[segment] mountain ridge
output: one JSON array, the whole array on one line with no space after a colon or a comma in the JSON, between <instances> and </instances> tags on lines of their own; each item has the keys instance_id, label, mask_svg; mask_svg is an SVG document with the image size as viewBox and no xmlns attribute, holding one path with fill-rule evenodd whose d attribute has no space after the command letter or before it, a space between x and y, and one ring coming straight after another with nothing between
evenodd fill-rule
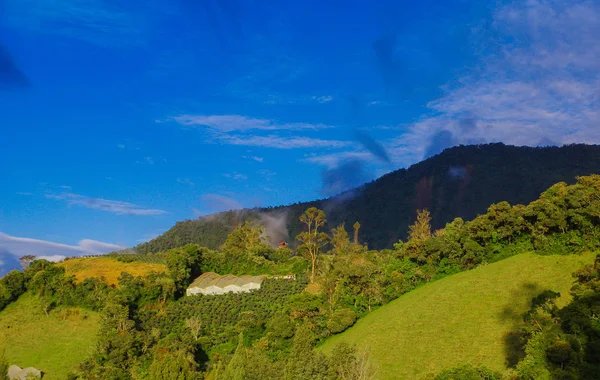
<instances>
[{"instance_id":1,"label":"mountain ridge","mask_svg":"<svg viewBox=\"0 0 600 380\"><path fill-rule=\"evenodd\" d=\"M491 144L453 147L407 168L398 169L359 187L329 198L280 206L238 210L219 213L197 219L178 222L175 226L158 237L135 247L137 252L144 253L159 251L191 243L217 248L223 243L228 233L238 224L246 220L256 219L264 223L273 243L283 239L292 244L295 237L302 229L297 217L307 208L313 206L325 210L328 218L327 230L343 222L348 230L356 220L361 223L359 239L371 248L377 249L388 248L400 239L404 239L418 209L427 209L431 212L433 229L441 228L456 217L471 219L483 212L493 203L507 201L512 204L525 204L537 198L541 192L557 182L573 183L577 176L600 173L600 145L575 144L558 147L519 147L495 143Z\"/></svg>"}]
</instances>

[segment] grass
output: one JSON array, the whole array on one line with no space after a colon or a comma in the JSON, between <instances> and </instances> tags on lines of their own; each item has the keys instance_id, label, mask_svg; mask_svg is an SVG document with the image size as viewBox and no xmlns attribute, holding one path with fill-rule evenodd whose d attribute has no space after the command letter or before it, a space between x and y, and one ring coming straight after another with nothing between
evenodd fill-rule
<instances>
[{"instance_id":1,"label":"grass","mask_svg":"<svg viewBox=\"0 0 600 380\"><path fill-rule=\"evenodd\" d=\"M98 277L103 276L107 284L114 285L118 284L118 279L122 272L126 272L134 276L144 276L153 271L158 272L167 272L167 267L162 264L139 262L139 261L127 263L106 257L96 257L92 258L72 258L59 263L58 265L65 267L67 274L74 275L77 281L82 281L87 278L92 277Z\"/></svg>"},{"instance_id":2,"label":"grass","mask_svg":"<svg viewBox=\"0 0 600 380\"><path fill-rule=\"evenodd\" d=\"M574 280L570 274L581 266L593 262L594 254L563 256L542 256L526 253L492 264L444 278L419 288L380 308L357 322L355 326L343 333L330 338L319 348L328 354L339 341L357 344L359 348L368 350L378 371L377 379L416 379L425 377L461 363L483 364L494 370L503 371L518 355L517 345L519 328L522 320L520 315L528 309L532 297L547 289L560 292L559 306L563 306L570 301L569 290Z\"/></svg>"},{"instance_id":3,"label":"grass","mask_svg":"<svg viewBox=\"0 0 600 380\"><path fill-rule=\"evenodd\" d=\"M9 364L15 364L23 368L32 366L44 372L44 380L65 379L72 368L82 362L94 349L99 326L99 317L97 313L87 311L77 308L52 310L47 317L43 311L37 298L29 293L25 293L15 302L7 306L0 314L0 350L4 349ZM71 310L71 315L66 315L67 310Z\"/></svg>"}]
</instances>

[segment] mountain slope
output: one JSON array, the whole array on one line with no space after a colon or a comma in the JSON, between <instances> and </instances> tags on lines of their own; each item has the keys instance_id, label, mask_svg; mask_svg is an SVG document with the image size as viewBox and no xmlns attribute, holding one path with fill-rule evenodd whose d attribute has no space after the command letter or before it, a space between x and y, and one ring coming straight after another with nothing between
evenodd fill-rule
<instances>
[{"instance_id":1,"label":"mountain slope","mask_svg":"<svg viewBox=\"0 0 600 380\"><path fill-rule=\"evenodd\" d=\"M507 361L515 354L511 344L516 341L521 321L521 314L527 310L532 297L548 289L561 292L560 307L569 301L569 290L573 282L571 274L582 265L592 263L595 255L589 253L581 256L542 256L530 254L522 254L499 262L441 279L406 294L359 320L356 325L345 332L328 339L320 349L328 354L339 341L355 343L361 348L368 348L378 369L379 379L414 379L452 367L461 362L486 365L490 368L501 371L505 369Z\"/></svg>"},{"instance_id":2,"label":"mountain slope","mask_svg":"<svg viewBox=\"0 0 600 380\"><path fill-rule=\"evenodd\" d=\"M373 249L385 248L406 237L409 225L413 222L417 209L426 208L431 212L433 228L440 228L456 217L471 219L487 210L490 204L505 201L514 204L525 204L537 198L541 192L557 182L574 183L576 176L600 173L600 146L579 145L539 148L506 146L502 144L454 147L409 168L397 170L359 188L329 199L276 207L222 213L205 218L180 222L170 230L153 240L135 247L142 253L162 250L194 242L214 249L223 243L227 234L238 222L251 218L285 218L286 231L268 231L271 236L288 236L287 240L291 243L302 228L297 217L309 207L316 206L326 211L330 228L345 221L348 231L356 220L361 223L360 240Z\"/></svg>"}]
</instances>

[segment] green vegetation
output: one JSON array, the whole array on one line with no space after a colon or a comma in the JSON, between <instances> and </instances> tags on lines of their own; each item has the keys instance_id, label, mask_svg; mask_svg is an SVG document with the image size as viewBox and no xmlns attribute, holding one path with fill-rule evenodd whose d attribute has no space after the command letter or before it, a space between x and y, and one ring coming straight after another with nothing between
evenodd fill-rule
<instances>
[{"instance_id":1,"label":"green vegetation","mask_svg":"<svg viewBox=\"0 0 600 380\"><path fill-rule=\"evenodd\" d=\"M513 339L517 337L522 325L521 314L527 311L532 297L547 289L553 290L565 295L560 300L560 305L566 305L569 300L568 294L573 282L571 274L580 267L593 261L593 254L565 256L542 256L530 254L522 254L499 262L461 273L430 283L404 295L398 299L361 319L355 326L343 333L329 338L321 348L329 353L339 341L358 344L362 348L368 348L382 379L404 378L411 379L437 372L461 362L477 365L482 364L496 371L503 371L507 366Z\"/></svg>"},{"instance_id":2,"label":"green vegetation","mask_svg":"<svg viewBox=\"0 0 600 380\"><path fill-rule=\"evenodd\" d=\"M433 212L418 209L406 241L398 240L393 249L371 250L360 240L361 223L355 222L352 242L343 222L328 234L323 231L327 218L322 209L310 208L298 218L306 227L295 236L302 244L294 251L284 245L276 249L267 244L264 228L256 219L237 224L218 251L192 244L140 256L140 260L120 252L107 259L119 267L145 265L154 254L164 271L145 271L142 276L121 272L111 287L102 278L90 277L78 282L63 266L35 259L24 272L13 271L0 280L0 308L11 303L27 290L37 297L45 316L66 307L79 307L100 312L101 324L96 348L71 374L72 379L140 379L145 378L210 379L373 379L377 372L375 360L382 366L410 366L418 357L420 369L440 378L493 378L506 362L517 375L532 378L542 374L588 377L596 369L599 333L596 318L599 305L597 278L598 265L578 270L573 302L567 304L568 298L555 301L556 290L566 295L571 284L570 274L600 249L600 175L578 177L576 184L556 183L528 205L511 205L505 201L489 206L486 212L467 222L457 217L442 229L432 229ZM364 349L343 343L329 349L330 357L312 348L357 323L358 328L378 314L386 315L368 328L371 333L382 329L376 323L394 323L406 343L397 348L391 341L384 346L389 355L406 354L391 364L380 356L381 345ZM266 279L261 289L242 294L184 297L186 289L199 274L210 271L220 274L296 274L295 279ZM456 354L465 355L472 365L456 363ZM409 306L396 311L393 306L408 301ZM436 357L430 354L441 348ZM404 294L400 300L385 306Z\"/></svg>"},{"instance_id":3,"label":"green vegetation","mask_svg":"<svg viewBox=\"0 0 600 380\"><path fill-rule=\"evenodd\" d=\"M97 313L77 308L60 308L52 311L46 316L38 299L30 293L26 293L0 313L0 352L4 349L7 362L24 367L33 366L41 370L45 373L44 379L65 379L68 373L86 358L95 349L96 337L99 330L99 317Z\"/></svg>"}]
</instances>

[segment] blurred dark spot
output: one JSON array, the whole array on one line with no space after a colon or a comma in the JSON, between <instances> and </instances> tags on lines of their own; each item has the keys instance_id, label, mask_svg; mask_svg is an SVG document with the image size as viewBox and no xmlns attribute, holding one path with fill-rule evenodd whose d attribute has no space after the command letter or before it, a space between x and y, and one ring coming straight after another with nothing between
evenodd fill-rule
<instances>
[{"instance_id":1,"label":"blurred dark spot","mask_svg":"<svg viewBox=\"0 0 600 380\"><path fill-rule=\"evenodd\" d=\"M3 89L24 88L30 86L30 82L23 72L18 68L9 52L0 44L0 90Z\"/></svg>"},{"instance_id":2,"label":"blurred dark spot","mask_svg":"<svg viewBox=\"0 0 600 380\"><path fill-rule=\"evenodd\" d=\"M357 159L352 159L341 162L337 167L324 171L321 176L322 178L322 186L321 193L326 196L329 196L339 194L347 190L360 186L369 180L369 176L362 162Z\"/></svg>"},{"instance_id":3,"label":"blurred dark spot","mask_svg":"<svg viewBox=\"0 0 600 380\"><path fill-rule=\"evenodd\" d=\"M425 157L423 158L428 158L440 153L444 150L454 145L454 140L452 132L446 130L442 130L432 136L429 144L426 149Z\"/></svg>"},{"instance_id":4,"label":"blurred dark spot","mask_svg":"<svg viewBox=\"0 0 600 380\"><path fill-rule=\"evenodd\" d=\"M385 162L388 163L390 162L389 156L383 147L371 137L364 133L357 131L356 136L357 139L363 146L365 148L376 157Z\"/></svg>"}]
</instances>

